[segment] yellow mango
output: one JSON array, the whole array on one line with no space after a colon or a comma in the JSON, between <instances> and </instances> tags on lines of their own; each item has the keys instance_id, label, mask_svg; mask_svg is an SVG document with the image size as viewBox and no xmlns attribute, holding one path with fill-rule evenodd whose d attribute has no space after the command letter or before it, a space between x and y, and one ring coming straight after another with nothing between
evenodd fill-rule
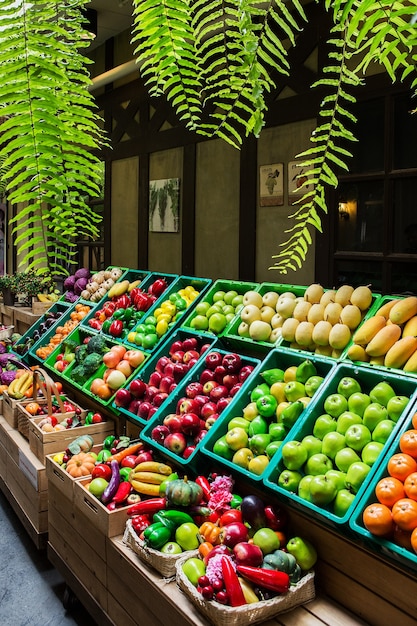
<instances>
[{"instance_id":1,"label":"yellow mango","mask_svg":"<svg viewBox=\"0 0 417 626\"><path fill-rule=\"evenodd\" d=\"M409 372L417 371L417 337L408 336L406 337L402 337L389 351L385 356L384 365L388 367L401 368Z\"/></svg>"},{"instance_id":2,"label":"yellow mango","mask_svg":"<svg viewBox=\"0 0 417 626\"><path fill-rule=\"evenodd\" d=\"M389 319L389 314L394 305L399 301L396 299L391 299L386 302L380 307L376 313L377 315L381 315L385 317L387 319Z\"/></svg>"},{"instance_id":3,"label":"yellow mango","mask_svg":"<svg viewBox=\"0 0 417 626\"><path fill-rule=\"evenodd\" d=\"M401 327L394 323L386 326L384 328L380 329L366 347L365 349L367 354L371 357L379 357L385 355L388 351L401 337Z\"/></svg>"},{"instance_id":4,"label":"yellow mango","mask_svg":"<svg viewBox=\"0 0 417 626\"><path fill-rule=\"evenodd\" d=\"M398 300L397 301L390 311L389 316L390 320L394 323L399 325L403 324L409 320L414 316L417 315L417 296L410 296L405 298Z\"/></svg>"},{"instance_id":5,"label":"yellow mango","mask_svg":"<svg viewBox=\"0 0 417 626\"><path fill-rule=\"evenodd\" d=\"M353 335L353 342L360 345L365 346L371 341L378 331L385 327L386 323L386 319L384 316L376 315L368 319L363 322L363 323Z\"/></svg>"},{"instance_id":6,"label":"yellow mango","mask_svg":"<svg viewBox=\"0 0 417 626\"><path fill-rule=\"evenodd\" d=\"M127 292L131 283L127 280L125 280L118 283L115 283L110 289L107 294L108 298L110 299L114 297L120 296Z\"/></svg>"},{"instance_id":7,"label":"yellow mango","mask_svg":"<svg viewBox=\"0 0 417 626\"><path fill-rule=\"evenodd\" d=\"M417 315L415 315L406 322L403 328L402 337L413 336L417 336Z\"/></svg>"}]
</instances>

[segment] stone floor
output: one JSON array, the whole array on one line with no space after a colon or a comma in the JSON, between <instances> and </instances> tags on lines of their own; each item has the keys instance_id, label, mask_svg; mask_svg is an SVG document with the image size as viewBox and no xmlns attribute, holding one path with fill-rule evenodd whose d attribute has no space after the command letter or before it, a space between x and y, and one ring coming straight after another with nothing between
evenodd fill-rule
<instances>
[{"instance_id":1,"label":"stone floor","mask_svg":"<svg viewBox=\"0 0 417 626\"><path fill-rule=\"evenodd\" d=\"M96 624L72 594L73 605L68 612L64 607L64 595L68 590L62 577L47 559L46 552L37 550L4 495L0 493L0 626L94 626Z\"/></svg>"}]
</instances>

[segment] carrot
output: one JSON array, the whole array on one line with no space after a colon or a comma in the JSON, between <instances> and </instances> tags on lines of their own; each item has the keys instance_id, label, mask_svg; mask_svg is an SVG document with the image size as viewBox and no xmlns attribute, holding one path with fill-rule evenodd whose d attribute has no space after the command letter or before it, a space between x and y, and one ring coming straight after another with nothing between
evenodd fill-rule
<instances>
[{"instance_id":1,"label":"carrot","mask_svg":"<svg viewBox=\"0 0 417 626\"><path fill-rule=\"evenodd\" d=\"M106 460L108 463L113 460L115 460L119 463L126 457L130 455L135 455L141 450L143 446L143 442L139 442L132 444L109 457Z\"/></svg>"}]
</instances>

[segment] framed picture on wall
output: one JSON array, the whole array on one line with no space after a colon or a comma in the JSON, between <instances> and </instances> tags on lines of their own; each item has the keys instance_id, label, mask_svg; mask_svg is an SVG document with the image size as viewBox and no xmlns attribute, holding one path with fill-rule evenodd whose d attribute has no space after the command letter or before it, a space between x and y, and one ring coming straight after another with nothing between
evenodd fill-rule
<instances>
[{"instance_id":1,"label":"framed picture on wall","mask_svg":"<svg viewBox=\"0 0 417 626\"><path fill-rule=\"evenodd\" d=\"M170 178L150 181L149 196L149 231L154 232L179 232L179 194L180 178Z\"/></svg>"},{"instance_id":2,"label":"framed picture on wall","mask_svg":"<svg viewBox=\"0 0 417 626\"><path fill-rule=\"evenodd\" d=\"M288 164L288 204L293 204L302 198L304 194L312 189L312 185L302 185L308 179L304 174L307 168L305 167L301 167L301 161L290 161Z\"/></svg>"},{"instance_id":3,"label":"framed picture on wall","mask_svg":"<svg viewBox=\"0 0 417 626\"><path fill-rule=\"evenodd\" d=\"M266 165L260 166L260 206L279 206L284 204L284 163L278 163L276 164Z\"/></svg>"}]
</instances>

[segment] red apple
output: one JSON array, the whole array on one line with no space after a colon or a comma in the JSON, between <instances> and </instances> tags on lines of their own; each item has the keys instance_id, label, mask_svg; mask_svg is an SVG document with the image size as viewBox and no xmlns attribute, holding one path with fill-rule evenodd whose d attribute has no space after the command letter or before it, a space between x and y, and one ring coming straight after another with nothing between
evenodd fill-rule
<instances>
[{"instance_id":1,"label":"red apple","mask_svg":"<svg viewBox=\"0 0 417 626\"><path fill-rule=\"evenodd\" d=\"M163 443L165 439L170 433L169 428L166 426L162 424L154 427L151 432L151 436L153 440L159 443Z\"/></svg>"},{"instance_id":2,"label":"red apple","mask_svg":"<svg viewBox=\"0 0 417 626\"><path fill-rule=\"evenodd\" d=\"M182 363L184 355L185 354L183 350L177 350L171 354L171 359L174 363L177 362Z\"/></svg>"},{"instance_id":3,"label":"red apple","mask_svg":"<svg viewBox=\"0 0 417 626\"><path fill-rule=\"evenodd\" d=\"M156 370L157 371L152 372L152 373L149 378L148 385L151 386L157 387L159 390L159 386L162 378L162 373Z\"/></svg>"},{"instance_id":4,"label":"red apple","mask_svg":"<svg viewBox=\"0 0 417 626\"><path fill-rule=\"evenodd\" d=\"M222 384L226 386L230 390L235 385L239 383L239 378L237 374L233 374L227 373L224 377L222 381Z\"/></svg>"},{"instance_id":5,"label":"red apple","mask_svg":"<svg viewBox=\"0 0 417 626\"><path fill-rule=\"evenodd\" d=\"M238 376L239 374L239 380L240 382L244 382L253 371L254 370L254 366L250 365L244 365L240 370Z\"/></svg>"},{"instance_id":6,"label":"red apple","mask_svg":"<svg viewBox=\"0 0 417 626\"><path fill-rule=\"evenodd\" d=\"M159 388L155 386L148 385L147 389L145 393L145 399L149 401L150 402L152 402L155 395L159 392Z\"/></svg>"},{"instance_id":7,"label":"red apple","mask_svg":"<svg viewBox=\"0 0 417 626\"><path fill-rule=\"evenodd\" d=\"M153 459L153 454L152 450L142 450L136 457L136 463L137 465L143 462L148 461L152 461Z\"/></svg>"},{"instance_id":8,"label":"red apple","mask_svg":"<svg viewBox=\"0 0 417 626\"><path fill-rule=\"evenodd\" d=\"M167 399L168 395L167 393L159 392L155 394L155 395L153 398L153 406L158 408L159 407L160 407L163 402Z\"/></svg>"},{"instance_id":9,"label":"red apple","mask_svg":"<svg viewBox=\"0 0 417 626\"><path fill-rule=\"evenodd\" d=\"M205 420L212 416L212 415L217 413L217 403L209 401L205 404L202 407L200 411L201 418L205 419Z\"/></svg>"},{"instance_id":10,"label":"red apple","mask_svg":"<svg viewBox=\"0 0 417 626\"><path fill-rule=\"evenodd\" d=\"M184 451L187 445L186 437L180 432L174 432L176 433L171 433L166 436L163 442L164 447L165 447L170 451L176 454L181 455Z\"/></svg>"},{"instance_id":11,"label":"red apple","mask_svg":"<svg viewBox=\"0 0 417 626\"><path fill-rule=\"evenodd\" d=\"M128 408L128 411L136 415L138 414L138 410L141 403L141 400L137 398L134 398L129 404L127 408Z\"/></svg>"},{"instance_id":12,"label":"red apple","mask_svg":"<svg viewBox=\"0 0 417 626\"><path fill-rule=\"evenodd\" d=\"M192 359L198 359L199 357L199 353L195 350L187 350L184 354L183 359L183 363L187 363Z\"/></svg>"},{"instance_id":13,"label":"red apple","mask_svg":"<svg viewBox=\"0 0 417 626\"><path fill-rule=\"evenodd\" d=\"M168 427L170 432L181 432L182 430L182 423L181 416L174 414L176 413L173 413L166 415L163 420L163 424Z\"/></svg>"},{"instance_id":14,"label":"red apple","mask_svg":"<svg viewBox=\"0 0 417 626\"><path fill-rule=\"evenodd\" d=\"M221 353L217 351L214 350L210 352L205 356L205 363L208 368L212 370L213 370L218 366L222 364L223 357Z\"/></svg>"},{"instance_id":15,"label":"red apple","mask_svg":"<svg viewBox=\"0 0 417 626\"><path fill-rule=\"evenodd\" d=\"M181 340L177 340L173 342L170 347L169 352L171 355L179 351L183 351L186 349L183 347L183 343Z\"/></svg>"},{"instance_id":16,"label":"red apple","mask_svg":"<svg viewBox=\"0 0 417 626\"><path fill-rule=\"evenodd\" d=\"M178 414L182 414L190 412L193 413L196 411L194 409L198 410L199 406L194 400L193 398L181 397L177 403L176 412Z\"/></svg>"},{"instance_id":17,"label":"red apple","mask_svg":"<svg viewBox=\"0 0 417 626\"><path fill-rule=\"evenodd\" d=\"M133 396L134 395L137 398L142 398L144 395L146 391L147 386L145 382L139 378L132 380L129 386L129 390Z\"/></svg>"},{"instance_id":18,"label":"red apple","mask_svg":"<svg viewBox=\"0 0 417 626\"><path fill-rule=\"evenodd\" d=\"M241 388L243 383L242 382L238 382L230 389L229 393L232 398L236 393L240 391Z\"/></svg>"},{"instance_id":19,"label":"red apple","mask_svg":"<svg viewBox=\"0 0 417 626\"><path fill-rule=\"evenodd\" d=\"M175 364L169 360L168 361L164 368L163 372L164 376L171 376L173 379L174 377Z\"/></svg>"},{"instance_id":20,"label":"red apple","mask_svg":"<svg viewBox=\"0 0 417 626\"><path fill-rule=\"evenodd\" d=\"M120 464L123 467L128 467L132 468L136 467L137 463L136 459L136 455L127 455L127 456L123 458Z\"/></svg>"},{"instance_id":21,"label":"red apple","mask_svg":"<svg viewBox=\"0 0 417 626\"><path fill-rule=\"evenodd\" d=\"M200 431L200 418L194 413L189 412L181 415L181 429L183 433L187 435L194 436Z\"/></svg>"},{"instance_id":22,"label":"red apple","mask_svg":"<svg viewBox=\"0 0 417 626\"><path fill-rule=\"evenodd\" d=\"M127 408L131 401L132 401L133 397L130 391L126 389L121 388L116 391L114 398L115 405L119 407Z\"/></svg>"},{"instance_id":23,"label":"red apple","mask_svg":"<svg viewBox=\"0 0 417 626\"><path fill-rule=\"evenodd\" d=\"M206 428L202 429L195 435L194 440L193 439L195 445L197 445L206 435L208 431Z\"/></svg>"},{"instance_id":24,"label":"red apple","mask_svg":"<svg viewBox=\"0 0 417 626\"><path fill-rule=\"evenodd\" d=\"M173 377L165 375L163 375L160 382L159 387L160 392L165 393L169 393L169 390L174 381Z\"/></svg>"},{"instance_id":25,"label":"red apple","mask_svg":"<svg viewBox=\"0 0 417 626\"><path fill-rule=\"evenodd\" d=\"M249 537L248 528L243 523L239 522L232 522L224 527L223 544L231 548L232 548L237 544L241 542L247 542Z\"/></svg>"},{"instance_id":26,"label":"red apple","mask_svg":"<svg viewBox=\"0 0 417 626\"><path fill-rule=\"evenodd\" d=\"M219 399L228 397L229 393L229 389L224 385L220 385L220 384L211 389L211 390L209 394L210 399L213 401L218 402Z\"/></svg>"},{"instance_id":27,"label":"red apple","mask_svg":"<svg viewBox=\"0 0 417 626\"><path fill-rule=\"evenodd\" d=\"M174 364L174 367L173 375L175 383L176 382L180 382L187 372L187 365L184 364L180 362L178 362Z\"/></svg>"},{"instance_id":28,"label":"red apple","mask_svg":"<svg viewBox=\"0 0 417 626\"><path fill-rule=\"evenodd\" d=\"M159 408L155 406L151 406L151 409L150 407L147 419L150 420L157 411L158 409Z\"/></svg>"},{"instance_id":29,"label":"red apple","mask_svg":"<svg viewBox=\"0 0 417 626\"><path fill-rule=\"evenodd\" d=\"M210 395L211 391L217 386L220 384L215 381L216 380L210 380L203 384L203 393L207 395Z\"/></svg>"},{"instance_id":30,"label":"red apple","mask_svg":"<svg viewBox=\"0 0 417 626\"><path fill-rule=\"evenodd\" d=\"M150 410L152 407L151 403L148 401L142 401L139 406L137 411L137 415L143 419L147 420L149 415Z\"/></svg>"},{"instance_id":31,"label":"red apple","mask_svg":"<svg viewBox=\"0 0 417 626\"><path fill-rule=\"evenodd\" d=\"M213 378L219 383L223 383L224 376L225 376L227 371L225 367L223 365L219 365L214 369L214 373Z\"/></svg>"},{"instance_id":32,"label":"red apple","mask_svg":"<svg viewBox=\"0 0 417 626\"><path fill-rule=\"evenodd\" d=\"M194 398L198 395L201 395L203 392L203 386L200 382L196 381L192 382L191 382L186 386L185 391L185 395L189 398Z\"/></svg>"},{"instance_id":33,"label":"red apple","mask_svg":"<svg viewBox=\"0 0 417 626\"><path fill-rule=\"evenodd\" d=\"M182 348L184 351L193 350L197 351L198 349L198 339L195 337L188 337L183 340L182 344ZM197 353L198 355L199 357L199 353Z\"/></svg>"},{"instance_id":34,"label":"red apple","mask_svg":"<svg viewBox=\"0 0 417 626\"><path fill-rule=\"evenodd\" d=\"M233 547L233 551L236 562L239 565L246 565L254 567L261 567L263 560L263 553L260 547L254 544L244 541L238 543Z\"/></svg>"},{"instance_id":35,"label":"red apple","mask_svg":"<svg viewBox=\"0 0 417 626\"><path fill-rule=\"evenodd\" d=\"M223 397L218 400L217 405L217 413L220 414L228 405L231 401L231 397L227 396L229 397Z\"/></svg>"},{"instance_id":36,"label":"red apple","mask_svg":"<svg viewBox=\"0 0 417 626\"><path fill-rule=\"evenodd\" d=\"M213 413L205 422L205 426L206 430L209 430L213 425L217 419L218 419L219 415L218 413Z\"/></svg>"},{"instance_id":37,"label":"red apple","mask_svg":"<svg viewBox=\"0 0 417 626\"><path fill-rule=\"evenodd\" d=\"M242 366L242 362L241 358L238 354L234 353L228 353L223 356L222 360L222 364L229 373L238 373Z\"/></svg>"},{"instance_id":38,"label":"red apple","mask_svg":"<svg viewBox=\"0 0 417 626\"><path fill-rule=\"evenodd\" d=\"M213 378L213 371L209 369L205 368L201 373L199 377L199 381L204 385L207 382L212 380Z\"/></svg>"},{"instance_id":39,"label":"red apple","mask_svg":"<svg viewBox=\"0 0 417 626\"><path fill-rule=\"evenodd\" d=\"M155 369L162 374L163 373L164 373L166 365L171 362L168 356L161 356L158 360L156 364Z\"/></svg>"},{"instance_id":40,"label":"red apple","mask_svg":"<svg viewBox=\"0 0 417 626\"><path fill-rule=\"evenodd\" d=\"M188 459L194 452L196 448L196 446L194 445L187 445L185 449L182 455L182 456L184 459Z\"/></svg>"}]
</instances>

